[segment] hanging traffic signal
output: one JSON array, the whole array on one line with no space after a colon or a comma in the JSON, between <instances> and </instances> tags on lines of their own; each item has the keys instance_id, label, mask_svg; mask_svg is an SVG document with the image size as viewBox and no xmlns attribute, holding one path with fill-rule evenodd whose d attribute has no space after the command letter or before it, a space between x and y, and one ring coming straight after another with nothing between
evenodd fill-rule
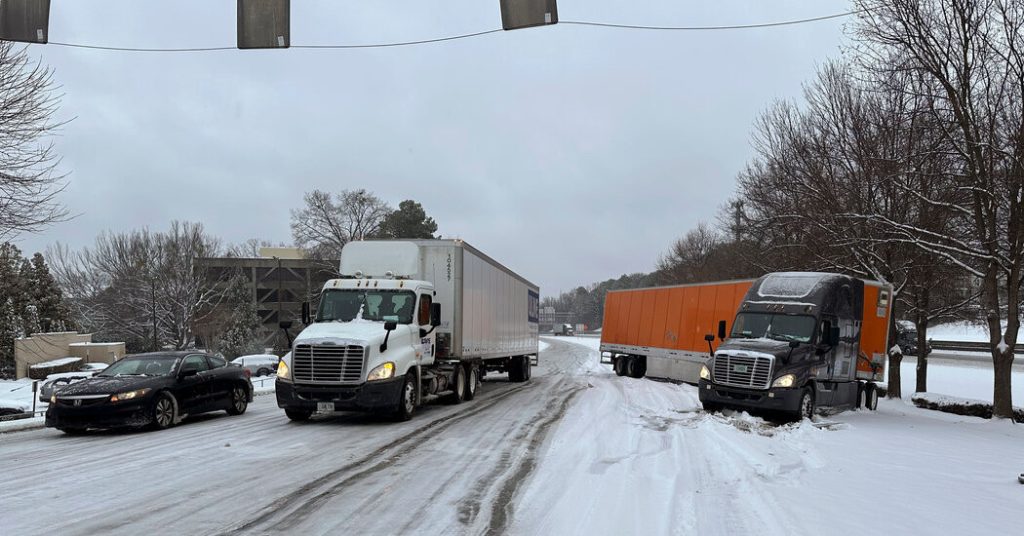
<instances>
[{"instance_id":1,"label":"hanging traffic signal","mask_svg":"<svg viewBox=\"0 0 1024 536\"><path fill-rule=\"evenodd\" d=\"M290 0L237 0L237 48L242 49L277 48L288 48L290 44Z\"/></svg>"},{"instance_id":2,"label":"hanging traffic signal","mask_svg":"<svg viewBox=\"0 0 1024 536\"><path fill-rule=\"evenodd\" d=\"M537 26L554 24L558 23L556 0L500 0L502 22L504 30L511 30Z\"/></svg>"},{"instance_id":3,"label":"hanging traffic signal","mask_svg":"<svg viewBox=\"0 0 1024 536\"><path fill-rule=\"evenodd\" d=\"M50 0L1 0L0 5L0 40L44 44L48 42L48 28L50 5Z\"/></svg>"}]
</instances>

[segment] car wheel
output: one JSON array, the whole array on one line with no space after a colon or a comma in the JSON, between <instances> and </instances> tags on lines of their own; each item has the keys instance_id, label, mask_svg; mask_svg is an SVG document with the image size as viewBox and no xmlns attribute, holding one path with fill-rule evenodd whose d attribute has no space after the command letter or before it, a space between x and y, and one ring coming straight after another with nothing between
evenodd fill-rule
<instances>
[{"instance_id":1,"label":"car wheel","mask_svg":"<svg viewBox=\"0 0 1024 536\"><path fill-rule=\"evenodd\" d=\"M401 421L407 421L411 419L415 411L416 405L417 388L416 383L416 375L414 370L410 369L406 376L396 410L394 414L395 419Z\"/></svg>"},{"instance_id":2,"label":"car wheel","mask_svg":"<svg viewBox=\"0 0 1024 536\"><path fill-rule=\"evenodd\" d=\"M290 409L286 409L285 412L288 418L293 421L297 422L301 422L308 421L313 413L307 410Z\"/></svg>"},{"instance_id":3,"label":"car wheel","mask_svg":"<svg viewBox=\"0 0 1024 536\"><path fill-rule=\"evenodd\" d=\"M452 383L453 382L452 394L447 397L447 402L454 404L459 404L465 399L466 387L466 378L463 367L459 366L456 366L453 373Z\"/></svg>"},{"instance_id":4,"label":"car wheel","mask_svg":"<svg viewBox=\"0 0 1024 536\"><path fill-rule=\"evenodd\" d=\"M168 428L174 425L178 417L177 402L171 393L163 392L158 394L153 405L152 414L152 427L159 430Z\"/></svg>"},{"instance_id":5,"label":"car wheel","mask_svg":"<svg viewBox=\"0 0 1024 536\"><path fill-rule=\"evenodd\" d=\"M874 383L868 383L865 387L865 407L871 411L876 411L878 402L878 389Z\"/></svg>"},{"instance_id":6,"label":"car wheel","mask_svg":"<svg viewBox=\"0 0 1024 536\"><path fill-rule=\"evenodd\" d=\"M814 397L812 391L809 389L804 389L797 412L794 416L797 421L804 419L812 419L814 412Z\"/></svg>"},{"instance_id":7,"label":"car wheel","mask_svg":"<svg viewBox=\"0 0 1024 536\"><path fill-rule=\"evenodd\" d=\"M240 415L246 412L248 401L248 390L242 385L235 385L231 392L230 406L227 410L228 415Z\"/></svg>"},{"instance_id":8,"label":"car wheel","mask_svg":"<svg viewBox=\"0 0 1024 536\"><path fill-rule=\"evenodd\" d=\"M258 377L265 376L269 376L271 373L269 369L263 368L258 369L256 376L257 375Z\"/></svg>"},{"instance_id":9,"label":"car wheel","mask_svg":"<svg viewBox=\"0 0 1024 536\"><path fill-rule=\"evenodd\" d=\"M467 364L465 367L466 387L464 399L468 401L474 399L479 385L479 379L476 367L471 364Z\"/></svg>"}]
</instances>

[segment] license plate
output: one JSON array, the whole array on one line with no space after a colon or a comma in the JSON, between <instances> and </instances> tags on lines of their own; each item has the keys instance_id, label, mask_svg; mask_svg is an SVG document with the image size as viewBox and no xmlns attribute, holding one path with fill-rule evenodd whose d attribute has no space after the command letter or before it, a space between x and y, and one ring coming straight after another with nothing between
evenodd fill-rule
<instances>
[{"instance_id":1,"label":"license plate","mask_svg":"<svg viewBox=\"0 0 1024 536\"><path fill-rule=\"evenodd\" d=\"M748 369L747 365L734 365L733 367L733 371L739 373L746 373Z\"/></svg>"},{"instance_id":2,"label":"license plate","mask_svg":"<svg viewBox=\"0 0 1024 536\"><path fill-rule=\"evenodd\" d=\"M329 413L335 411L335 407L333 402L317 402L317 413Z\"/></svg>"}]
</instances>

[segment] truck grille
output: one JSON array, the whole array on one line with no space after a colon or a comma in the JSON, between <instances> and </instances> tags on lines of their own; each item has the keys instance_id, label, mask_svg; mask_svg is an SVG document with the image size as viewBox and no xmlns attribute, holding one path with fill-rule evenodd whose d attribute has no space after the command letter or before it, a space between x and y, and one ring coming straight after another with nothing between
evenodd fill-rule
<instances>
[{"instance_id":1,"label":"truck grille","mask_svg":"<svg viewBox=\"0 0 1024 536\"><path fill-rule=\"evenodd\" d=\"M731 356L723 355L715 355L713 375L714 383L730 386L761 389L768 389L773 359L768 357Z\"/></svg>"},{"instance_id":2,"label":"truck grille","mask_svg":"<svg viewBox=\"0 0 1024 536\"><path fill-rule=\"evenodd\" d=\"M293 373L295 382L320 383L361 383L364 375L364 347L359 345L297 345L293 352Z\"/></svg>"}]
</instances>

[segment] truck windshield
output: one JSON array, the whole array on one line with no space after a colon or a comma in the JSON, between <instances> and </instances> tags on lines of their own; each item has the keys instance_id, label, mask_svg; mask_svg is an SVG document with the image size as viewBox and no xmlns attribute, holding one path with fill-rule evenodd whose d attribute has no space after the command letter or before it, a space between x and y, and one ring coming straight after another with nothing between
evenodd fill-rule
<instances>
[{"instance_id":1,"label":"truck windshield","mask_svg":"<svg viewBox=\"0 0 1024 536\"><path fill-rule=\"evenodd\" d=\"M402 324L412 324L416 297L412 291L345 289L343 290L329 290L322 296L317 315L317 322L338 321L348 322L355 319L362 311L361 318L370 321L392 321Z\"/></svg>"},{"instance_id":2,"label":"truck windshield","mask_svg":"<svg viewBox=\"0 0 1024 536\"><path fill-rule=\"evenodd\" d=\"M768 338L785 341L810 342L814 332L815 318L811 316L790 315L766 313L741 313L737 315L730 337L735 338Z\"/></svg>"}]
</instances>

